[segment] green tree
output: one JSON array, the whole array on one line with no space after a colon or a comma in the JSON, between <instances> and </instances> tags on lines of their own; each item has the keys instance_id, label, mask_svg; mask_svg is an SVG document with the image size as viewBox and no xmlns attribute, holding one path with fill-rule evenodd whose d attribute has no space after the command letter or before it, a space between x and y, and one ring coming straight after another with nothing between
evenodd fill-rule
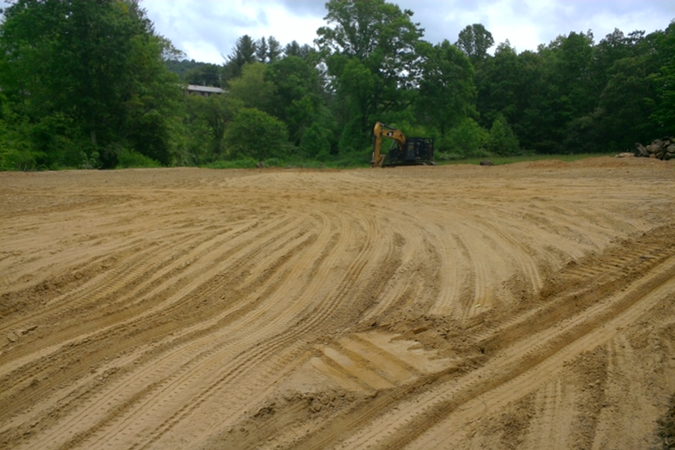
<instances>
[{"instance_id":1,"label":"green tree","mask_svg":"<svg viewBox=\"0 0 675 450\"><path fill-rule=\"evenodd\" d=\"M479 91L479 97L478 106L483 127L489 127L500 114L505 116L510 121L514 121L518 113L519 103L519 96L521 92L520 85L523 80L518 56L508 41L499 45L495 52L495 56L485 61L478 70L476 81Z\"/></svg>"},{"instance_id":2,"label":"green tree","mask_svg":"<svg viewBox=\"0 0 675 450\"><path fill-rule=\"evenodd\" d=\"M656 54L661 56L662 59L657 63L658 69L651 77L653 81L656 94L656 101L655 110L652 119L658 126L661 135L675 135L675 20L670 23L665 32L657 33L654 39L656 42Z\"/></svg>"},{"instance_id":3,"label":"green tree","mask_svg":"<svg viewBox=\"0 0 675 450\"><path fill-rule=\"evenodd\" d=\"M222 83L221 78L222 78L221 67L214 64L203 64L196 68L188 70L184 75L184 79L188 84L206 86L221 87Z\"/></svg>"},{"instance_id":4,"label":"green tree","mask_svg":"<svg viewBox=\"0 0 675 450\"><path fill-rule=\"evenodd\" d=\"M5 96L0 92L0 170L35 170L38 166L38 160L44 159L45 155L39 151L35 151L30 138L31 127L26 117L15 113L12 109Z\"/></svg>"},{"instance_id":5,"label":"green tree","mask_svg":"<svg viewBox=\"0 0 675 450\"><path fill-rule=\"evenodd\" d=\"M285 46L284 51L285 56L294 56L299 57L303 59L307 59L314 51L308 44L301 45L296 41L294 40L290 43Z\"/></svg>"},{"instance_id":6,"label":"green tree","mask_svg":"<svg viewBox=\"0 0 675 450\"><path fill-rule=\"evenodd\" d=\"M327 129L322 127L318 122L314 122L304 133L301 140L301 150L304 156L323 161L327 160L330 156L330 146L331 148L329 137L330 131Z\"/></svg>"},{"instance_id":7,"label":"green tree","mask_svg":"<svg viewBox=\"0 0 675 450\"><path fill-rule=\"evenodd\" d=\"M445 137L448 130L462 122L465 118L475 116L476 89L474 83L474 70L468 58L456 47L445 40L440 44L433 47L425 42L420 43L419 53L424 59L422 66L422 74L419 84L419 95L417 109L425 122L439 129L441 137Z\"/></svg>"},{"instance_id":8,"label":"green tree","mask_svg":"<svg viewBox=\"0 0 675 450\"><path fill-rule=\"evenodd\" d=\"M242 75L242 70L245 64L252 64L257 61L257 43L248 35L243 35L235 42L235 47L227 58L227 60L223 68L223 80L227 82Z\"/></svg>"},{"instance_id":9,"label":"green tree","mask_svg":"<svg viewBox=\"0 0 675 450\"><path fill-rule=\"evenodd\" d=\"M598 103L600 94L597 90L592 69L593 59L593 34L589 33L571 33L567 36L560 36L547 46L540 46L536 56L531 54L524 58L518 58L521 68L527 75L521 78L526 84L521 84L520 95L516 94L513 101L520 101L523 106L512 115L509 110L507 120L512 123L527 146L541 153L569 153L581 151L577 144L567 139L570 133L580 136L588 134L588 120L583 118L593 114Z\"/></svg>"},{"instance_id":10,"label":"green tree","mask_svg":"<svg viewBox=\"0 0 675 450\"><path fill-rule=\"evenodd\" d=\"M512 156L520 153L520 147L518 139L503 115L499 115L495 120L489 133L486 147L489 152L502 156Z\"/></svg>"},{"instance_id":11,"label":"green tree","mask_svg":"<svg viewBox=\"0 0 675 450\"><path fill-rule=\"evenodd\" d=\"M25 114L33 128L34 148L45 155L43 163L49 166L87 164L94 155L104 167L114 167L119 149L130 145L139 152L165 164L171 161L170 117L181 94L177 77L167 72L163 57L173 49L169 42L155 34L152 25L136 1L43 0L39 1L18 0L4 11L4 21L0 27L0 86L10 102L17 104L17 112Z\"/></svg>"},{"instance_id":12,"label":"green tree","mask_svg":"<svg viewBox=\"0 0 675 450\"><path fill-rule=\"evenodd\" d=\"M459 34L458 39L455 45L471 60L472 64L477 65L486 60L489 56L487 52L494 44L494 40L491 33L481 24L474 24L465 27Z\"/></svg>"},{"instance_id":13,"label":"green tree","mask_svg":"<svg viewBox=\"0 0 675 450\"><path fill-rule=\"evenodd\" d=\"M602 91L606 85L610 76L610 71L615 62L622 59L638 56L638 51L639 45L644 38L644 32L635 31L626 36L620 29L614 29L614 31L603 38L593 49L593 60L591 64L591 69L595 85L598 92Z\"/></svg>"},{"instance_id":14,"label":"green tree","mask_svg":"<svg viewBox=\"0 0 675 450\"><path fill-rule=\"evenodd\" d=\"M644 59L636 57L620 59L614 63L609 73L609 79L600 98L597 121L597 125L602 133L602 144L605 149L613 151L631 150L635 142L649 142L655 138L656 128L650 118L654 112L654 94L651 81L646 73Z\"/></svg>"},{"instance_id":15,"label":"green tree","mask_svg":"<svg viewBox=\"0 0 675 450\"><path fill-rule=\"evenodd\" d=\"M259 62L264 63L272 63L278 60L283 52L283 50L279 42L274 36L270 36L266 41L265 36L256 42L256 56Z\"/></svg>"},{"instance_id":16,"label":"green tree","mask_svg":"<svg viewBox=\"0 0 675 450\"><path fill-rule=\"evenodd\" d=\"M181 142L183 159L181 163L187 165L203 165L226 157L225 133L227 126L236 116L243 107L241 102L227 95L214 95L209 97L195 96L186 96L186 115L184 119L185 129L185 139Z\"/></svg>"},{"instance_id":17,"label":"green tree","mask_svg":"<svg viewBox=\"0 0 675 450\"><path fill-rule=\"evenodd\" d=\"M411 21L412 11L402 10L396 5L380 0L359 0L349 1L331 0L326 5L328 12L325 18L329 25L319 28L316 43L325 58L332 87L336 95L337 116L344 128L343 133L349 133L340 141L352 149L360 149L369 142L371 129L375 121L385 120L388 114L405 110L411 102L410 95L406 92L413 87L418 74L416 45L423 33L419 26Z\"/></svg>"},{"instance_id":18,"label":"green tree","mask_svg":"<svg viewBox=\"0 0 675 450\"><path fill-rule=\"evenodd\" d=\"M269 96L270 103L269 112L287 124L291 141L298 145L307 128L317 121L324 122L328 113L322 95L322 87L319 74L314 66L308 61L296 56L287 56L267 66L264 76L265 81L273 84L273 93Z\"/></svg>"},{"instance_id":19,"label":"green tree","mask_svg":"<svg viewBox=\"0 0 675 450\"><path fill-rule=\"evenodd\" d=\"M477 124L473 119L467 117L460 122L457 126L453 127L441 141L441 146L436 147L441 151L436 155L437 159L465 158L470 157L479 157L486 156L484 148L489 136L488 132Z\"/></svg>"},{"instance_id":20,"label":"green tree","mask_svg":"<svg viewBox=\"0 0 675 450\"><path fill-rule=\"evenodd\" d=\"M235 158L250 157L260 161L271 158L285 158L288 153L288 134L285 124L272 116L256 109L247 108L241 110L227 128L225 135L225 141L230 157Z\"/></svg>"},{"instance_id":21,"label":"green tree","mask_svg":"<svg viewBox=\"0 0 675 450\"><path fill-rule=\"evenodd\" d=\"M268 112L271 104L271 98L274 92L274 87L273 83L265 79L266 65L258 62L250 64L246 64L242 69L242 76L229 81L229 97L241 101L244 106L248 108L256 108L263 111Z\"/></svg>"}]
</instances>

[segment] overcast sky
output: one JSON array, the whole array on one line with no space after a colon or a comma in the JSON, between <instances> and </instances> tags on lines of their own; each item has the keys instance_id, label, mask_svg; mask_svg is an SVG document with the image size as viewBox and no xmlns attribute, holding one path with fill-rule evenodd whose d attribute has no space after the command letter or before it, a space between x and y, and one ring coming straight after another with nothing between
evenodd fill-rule
<instances>
[{"instance_id":1,"label":"overcast sky","mask_svg":"<svg viewBox=\"0 0 675 450\"><path fill-rule=\"evenodd\" d=\"M597 42L617 28L626 33L641 29L648 33L658 30L664 30L675 17L675 0L430 0L394 0L403 9L411 9L415 14L412 19L425 29L425 40L434 43L447 39L454 44L459 32L467 25L481 23L492 33L496 44L508 40L517 51L534 50L541 43L547 44L559 35L592 30ZM176 47L185 52L189 59L220 64L224 62L222 55L230 54L238 37L247 34L256 39L273 35L284 45L294 39L303 44L312 44L318 28L324 25L325 1L319 0L144 0L141 4L147 11L158 33L170 39Z\"/></svg>"},{"instance_id":2,"label":"overcast sky","mask_svg":"<svg viewBox=\"0 0 675 450\"><path fill-rule=\"evenodd\" d=\"M560 35L568 35L571 31L582 32L592 30L596 43L616 28L626 33L641 29L648 33L658 30L664 30L675 17L675 0L400 0L391 2L414 12L413 20L426 30L424 39L434 44L446 39L454 43L463 27L480 22L492 33L496 44L509 40L519 53L526 50L535 50L539 44L547 44ZM322 18L326 15L325 0L142 0L141 4L146 10L158 33L168 38L191 59L219 64L224 62L223 56L230 54L238 37L247 34L256 39L273 35L284 45L294 40L302 44L313 44L317 29L325 24Z\"/></svg>"}]
</instances>

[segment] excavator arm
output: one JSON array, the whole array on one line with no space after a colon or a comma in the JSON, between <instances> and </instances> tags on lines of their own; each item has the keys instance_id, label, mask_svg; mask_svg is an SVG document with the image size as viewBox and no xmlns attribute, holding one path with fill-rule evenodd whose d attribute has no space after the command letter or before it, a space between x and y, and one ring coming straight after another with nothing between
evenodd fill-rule
<instances>
[{"instance_id":1,"label":"excavator arm","mask_svg":"<svg viewBox=\"0 0 675 450\"><path fill-rule=\"evenodd\" d=\"M371 162L371 167L383 167L387 155L381 153L382 138L385 137L392 139L396 141L401 151L403 151L405 146L406 140L405 136L401 131L388 126L379 122L377 122L374 127L373 132L374 139L373 152Z\"/></svg>"}]
</instances>

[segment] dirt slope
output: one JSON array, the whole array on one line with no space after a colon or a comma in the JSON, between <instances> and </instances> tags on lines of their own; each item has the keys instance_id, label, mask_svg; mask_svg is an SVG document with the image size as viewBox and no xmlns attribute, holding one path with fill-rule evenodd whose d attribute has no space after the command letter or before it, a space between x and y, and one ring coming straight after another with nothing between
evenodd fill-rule
<instances>
[{"instance_id":1,"label":"dirt slope","mask_svg":"<svg viewBox=\"0 0 675 450\"><path fill-rule=\"evenodd\" d=\"M0 174L0 449L271 449L275 448L420 449L611 449L662 448L671 440L675 379L675 167L656 160L599 158L572 163L553 161L494 167L465 166L339 171L220 171L185 169Z\"/></svg>"}]
</instances>

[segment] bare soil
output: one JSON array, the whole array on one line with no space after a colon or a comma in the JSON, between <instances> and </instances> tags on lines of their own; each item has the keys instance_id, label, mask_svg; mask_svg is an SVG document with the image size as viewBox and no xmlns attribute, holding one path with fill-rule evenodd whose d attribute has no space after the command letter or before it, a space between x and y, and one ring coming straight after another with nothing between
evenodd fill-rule
<instances>
[{"instance_id":1,"label":"bare soil","mask_svg":"<svg viewBox=\"0 0 675 450\"><path fill-rule=\"evenodd\" d=\"M598 158L568 163L549 161L496 166L405 167L371 170L226 170L176 169L0 174L0 449L432 449L661 449L671 444L675 382L675 167L653 159Z\"/></svg>"}]
</instances>

